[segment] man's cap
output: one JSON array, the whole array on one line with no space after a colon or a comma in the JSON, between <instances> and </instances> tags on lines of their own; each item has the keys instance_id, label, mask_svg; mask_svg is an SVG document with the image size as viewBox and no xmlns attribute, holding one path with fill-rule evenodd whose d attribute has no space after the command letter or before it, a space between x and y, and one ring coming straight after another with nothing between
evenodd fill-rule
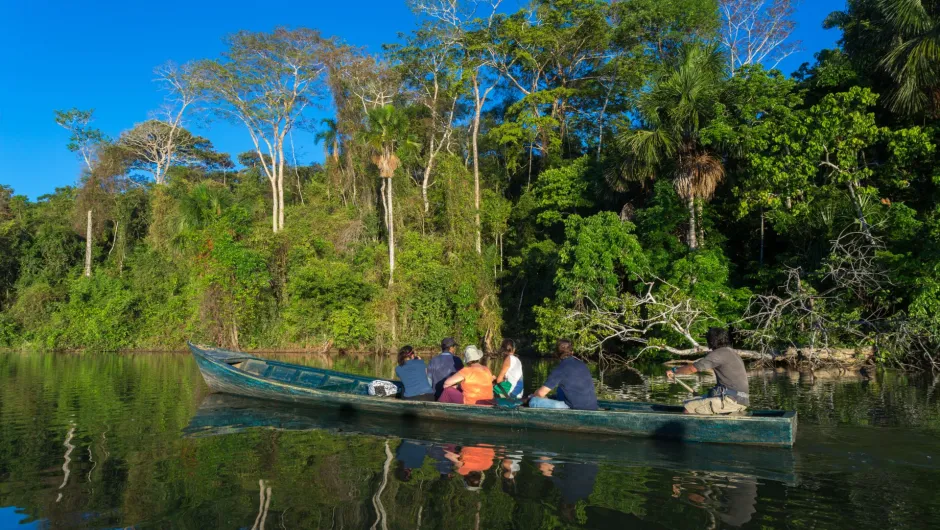
<instances>
[{"instance_id":1,"label":"man's cap","mask_svg":"<svg viewBox=\"0 0 940 530\"><path fill-rule=\"evenodd\" d=\"M464 361L467 363L478 361L483 358L483 353L474 345L468 345L464 351Z\"/></svg>"},{"instance_id":2,"label":"man's cap","mask_svg":"<svg viewBox=\"0 0 940 530\"><path fill-rule=\"evenodd\" d=\"M445 350L452 347L456 347L457 346L457 342L452 338L450 337L446 337L448 338L443 339L441 345L442 350Z\"/></svg>"}]
</instances>

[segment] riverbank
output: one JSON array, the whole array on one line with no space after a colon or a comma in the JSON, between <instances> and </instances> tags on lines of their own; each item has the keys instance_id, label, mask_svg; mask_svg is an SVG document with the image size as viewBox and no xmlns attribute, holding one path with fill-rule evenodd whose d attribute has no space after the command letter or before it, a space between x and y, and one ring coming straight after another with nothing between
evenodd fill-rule
<instances>
[{"instance_id":1,"label":"riverbank","mask_svg":"<svg viewBox=\"0 0 940 530\"><path fill-rule=\"evenodd\" d=\"M799 369L859 369L866 366L874 366L878 364L874 349L870 347L858 348L804 349L790 348L778 354L772 355L740 350L742 357L750 364L764 366L782 366ZM363 357L370 356L381 356L394 357L396 351L387 349L345 349L333 348L325 350L321 348L247 348L238 351L260 356L275 355L295 355L333 358L347 356ZM161 348L102 350L93 350L97 353L109 353L127 355L135 354L174 353L188 353L189 349L183 348ZM90 351L86 349L59 349L51 350L28 345L18 348L0 348L0 353L24 352L51 353L78 355ZM688 364L707 354L706 350L693 355L688 355L662 362L667 366ZM590 361L629 366L631 362L625 362L623 358L607 356L602 360L595 355L586 356ZM417 347L416 352L423 357L429 357L438 353L440 348L428 347ZM551 358L552 354L539 354L531 351L520 354L526 357L537 358ZM492 358L498 358L499 354L491 352L486 355ZM644 359L644 365L651 359Z\"/></svg>"}]
</instances>

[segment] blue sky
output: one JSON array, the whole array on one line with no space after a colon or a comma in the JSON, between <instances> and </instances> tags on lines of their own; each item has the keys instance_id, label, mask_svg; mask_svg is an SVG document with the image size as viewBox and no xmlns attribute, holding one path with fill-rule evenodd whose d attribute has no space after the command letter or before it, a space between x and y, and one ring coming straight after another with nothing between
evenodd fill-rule
<instances>
[{"instance_id":1,"label":"blue sky","mask_svg":"<svg viewBox=\"0 0 940 530\"><path fill-rule=\"evenodd\" d=\"M112 137L146 118L149 111L159 106L162 96L153 82L153 68L169 60L182 63L195 59L216 57L223 50L222 37L239 30L268 31L279 25L310 27L378 52L382 43L395 41L399 32L412 30L416 21L403 0L323 0L250 2L243 0L166 0L156 3L103 0L70 1L62 0L13 0L5 2L0 23L0 69L5 75L0 87L0 184L11 185L17 193L34 198L76 181L81 167L74 155L65 148L68 134L53 122L54 109L95 108L96 125ZM821 22L829 12L843 8L844 0L804 0L797 15L799 26L795 38L803 42L803 51L787 59L779 68L789 74L819 50L833 45L839 33L821 29ZM236 154L252 147L245 130L216 121L206 128L194 127L197 132L209 138L220 151ZM299 162L321 159L321 147L314 145L310 134L298 134L294 138Z\"/></svg>"}]
</instances>

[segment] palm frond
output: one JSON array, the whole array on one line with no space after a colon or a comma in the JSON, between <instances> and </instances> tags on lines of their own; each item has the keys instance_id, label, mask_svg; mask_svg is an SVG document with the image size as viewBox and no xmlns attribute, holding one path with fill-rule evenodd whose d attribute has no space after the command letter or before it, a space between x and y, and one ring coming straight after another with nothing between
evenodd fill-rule
<instances>
[{"instance_id":1,"label":"palm frond","mask_svg":"<svg viewBox=\"0 0 940 530\"><path fill-rule=\"evenodd\" d=\"M674 184L677 192L682 198L699 198L707 200L712 198L718 186L725 180L725 170L723 164L719 159L707 153L698 153L684 158L678 169Z\"/></svg>"},{"instance_id":2,"label":"palm frond","mask_svg":"<svg viewBox=\"0 0 940 530\"><path fill-rule=\"evenodd\" d=\"M888 96L888 104L892 111L910 115L926 111L930 108L933 93L940 84L940 21L934 19L927 11L920 0L882 0L879 4L885 15L895 28L900 40L881 60L881 65L891 76L897 84Z\"/></svg>"},{"instance_id":3,"label":"palm frond","mask_svg":"<svg viewBox=\"0 0 940 530\"><path fill-rule=\"evenodd\" d=\"M916 35L930 30L934 23L923 5L922 0L880 0L879 5L886 18L900 33L910 35Z\"/></svg>"}]
</instances>

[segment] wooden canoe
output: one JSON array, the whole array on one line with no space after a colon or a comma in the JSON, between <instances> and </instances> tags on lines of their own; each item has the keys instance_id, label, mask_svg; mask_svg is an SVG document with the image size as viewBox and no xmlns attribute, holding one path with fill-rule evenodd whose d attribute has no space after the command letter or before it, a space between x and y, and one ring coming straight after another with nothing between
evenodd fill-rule
<instances>
[{"instance_id":1,"label":"wooden canoe","mask_svg":"<svg viewBox=\"0 0 940 530\"><path fill-rule=\"evenodd\" d=\"M416 418L503 427L673 439L685 442L722 443L790 447L796 442L797 414L791 411L754 411L738 416L711 416L683 414L681 407L657 404L613 401L599 401L600 411L589 411L518 408L511 409L426 402L417 402L369 396L367 392L368 385L374 378L262 359L246 354L188 344L204 379L211 391L310 406L329 407L349 411L381 414L386 417Z\"/></svg>"}]
</instances>

